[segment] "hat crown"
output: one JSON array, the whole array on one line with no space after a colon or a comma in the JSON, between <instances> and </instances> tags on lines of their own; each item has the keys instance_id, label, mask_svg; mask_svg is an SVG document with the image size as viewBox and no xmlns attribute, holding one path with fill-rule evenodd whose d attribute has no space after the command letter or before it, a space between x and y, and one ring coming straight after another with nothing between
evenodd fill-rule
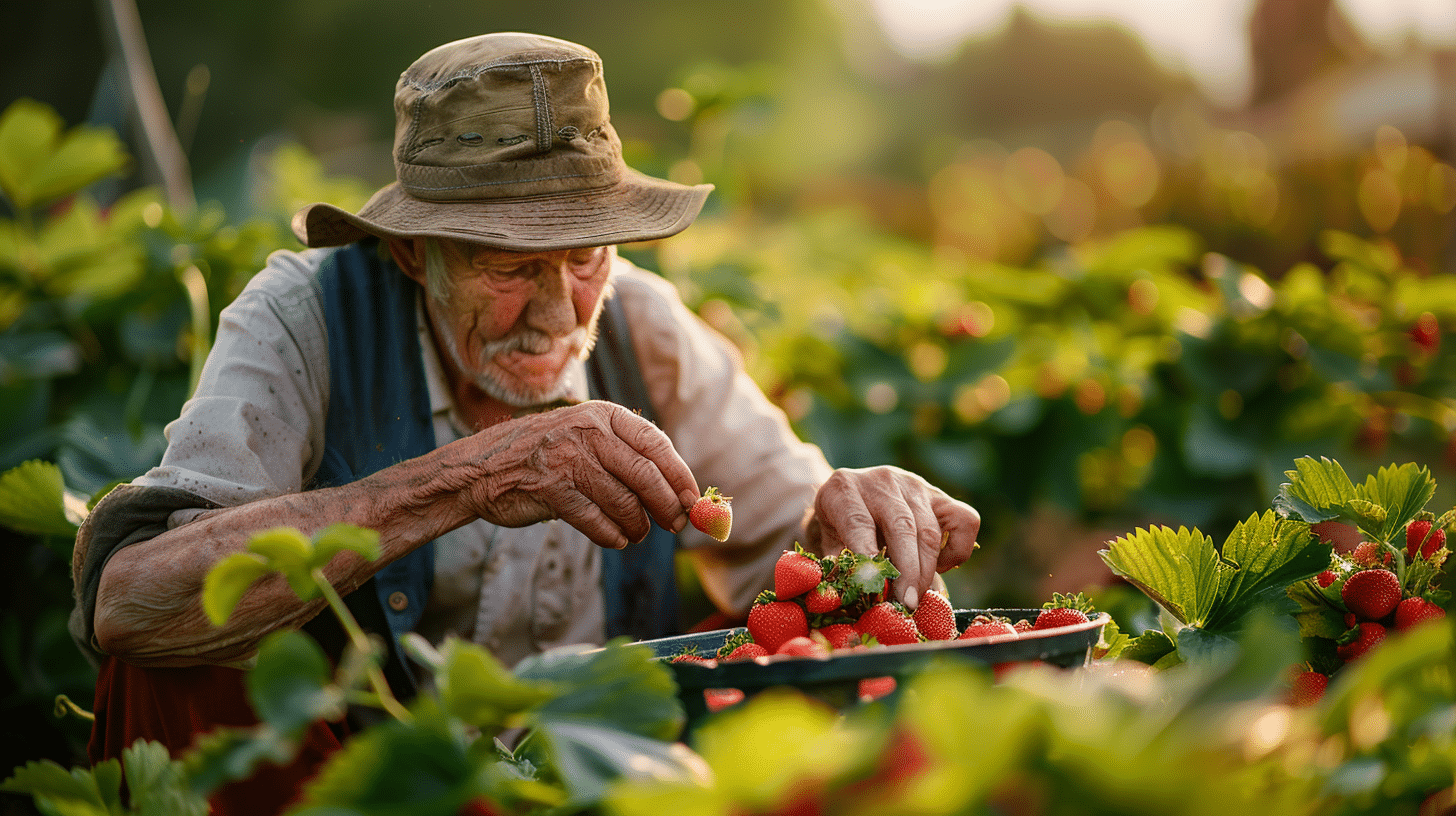
<instances>
[{"instance_id":1,"label":"hat crown","mask_svg":"<svg viewBox=\"0 0 1456 816\"><path fill-rule=\"evenodd\" d=\"M396 127L394 156L398 180L411 195L428 200L488 199L547 194L597 188L617 182L623 169L619 142L609 123L607 94L599 56L590 49L558 39L529 34L509 33L482 35L443 45L425 54L400 76L395 95Z\"/></svg>"}]
</instances>

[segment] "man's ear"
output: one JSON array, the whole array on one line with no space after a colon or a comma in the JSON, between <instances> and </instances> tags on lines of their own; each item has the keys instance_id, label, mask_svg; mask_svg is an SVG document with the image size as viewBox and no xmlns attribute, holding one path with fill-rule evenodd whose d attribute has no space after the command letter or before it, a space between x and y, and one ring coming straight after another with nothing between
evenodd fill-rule
<instances>
[{"instance_id":1,"label":"man's ear","mask_svg":"<svg viewBox=\"0 0 1456 816\"><path fill-rule=\"evenodd\" d=\"M389 238L388 245L390 252L396 263L409 277L422 286L426 284L425 240L420 238Z\"/></svg>"}]
</instances>

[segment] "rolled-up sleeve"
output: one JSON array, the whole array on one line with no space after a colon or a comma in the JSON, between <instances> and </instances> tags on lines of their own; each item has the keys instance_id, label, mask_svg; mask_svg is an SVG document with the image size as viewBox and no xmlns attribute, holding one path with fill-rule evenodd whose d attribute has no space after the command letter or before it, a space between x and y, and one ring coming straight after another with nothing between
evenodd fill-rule
<instances>
[{"instance_id":1,"label":"rolled-up sleeve","mask_svg":"<svg viewBox=\"0 0 1456 816\"><path fill-rule=\"evenodd\" d=\"M691 552L710 600L727 612L744 614L759 591L772 586L772 569L779 554L799 539L801 523L817 489L832 471L820 449L797 438L783 412L767 398L745 370L738 349L686 307L670 282L619 260L616 282L653 406L658 412L660 425L694 473L701 489L713 486L732 498L734 523L729 541L721 543L689 527L680 539Z\"/></svg>"}]
</instances>

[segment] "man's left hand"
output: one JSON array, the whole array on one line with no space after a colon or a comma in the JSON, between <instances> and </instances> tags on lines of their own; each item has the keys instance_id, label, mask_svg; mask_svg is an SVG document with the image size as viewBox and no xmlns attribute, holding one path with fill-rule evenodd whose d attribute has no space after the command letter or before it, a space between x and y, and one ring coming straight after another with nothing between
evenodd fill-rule
<instances>
[{"instance_id":1,"label":"man's left hand","mask_svg":"<svg viewBox=\"0 0 1456 816\"><path fill-rule=\"evenodd\" d=\"M889 465L870 468L836 470L816 493L813 512L806 525L805 546L825 556L847 549L868 557L884 550L901 574L892 584L891 595L913 610L936 576L964 562L975 548L981 517L972 506L952 498L917 475Z\"/></svg>"}]
</instances>

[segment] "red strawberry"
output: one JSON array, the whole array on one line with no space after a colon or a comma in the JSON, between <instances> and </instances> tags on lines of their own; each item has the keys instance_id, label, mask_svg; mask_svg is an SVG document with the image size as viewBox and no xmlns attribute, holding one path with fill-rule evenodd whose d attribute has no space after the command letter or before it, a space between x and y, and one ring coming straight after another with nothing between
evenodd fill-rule
<instances>
[{"instance_id":1,"label":"red strawberry","mask_svg":"<svg viewBox=\"0 0 1456 816\"><path fill-rule=\"evenodd\" d=\"M1394 610L1401 599L1402 593L1399 581L1395 573L1384 569L1366 569L1354 573L1346 581L1341 591L1341 596L1345 606L1362 621L1376 621L1384 618Z\"/></svg>"},{"instance_id":2,"label":"red strawberry","mask_svg":"<svg viewBox=\"0 0 1456 816\"><path fill-rule=\"evenodd\" d=\"M794 637L808 635L809 629L806 616L802 607L791 601L779 601L769 600L762 603L756 603L750 610L747 621L747 627L754 640L771 653L776 651L785 642Z\"/></svg>"},{"instance_id":3,"label":"red strawberry","mask_svg":"<svg viewBox=\"0 0 1456 816\"><path fill-rule=\"evenodd\" d=\"M1033 624L1033 629L1040 630L1077 624L1087 622L1089 619L1085 612L1078 609L1067 607L1059 607L1048 609L1043 609L1038 615Z\"/></svg>"},{"instance_id":4,"label":"red strawberry","mask_svg":"<svg viewBox=\"0 0 1456 816\"><path fill-rule=\"evenodd\" d=\"M1353 628L1359 621L1359 620L1355 614L1351 612L1346 612L1343 616L1343 620L1344 624L1347 629Z\"/></svg>"},{"instance_id":5,"label":"red strawberry","mask_svg":"<svg viewBox=\"0 0 1456 816\"><path fill-rule=\"evenodd\" d=\"M1306 706L1314 704L1322 697L1328 685L1329 679L1327 675L1311 670L1304 670L1295 675L1292 681L1290 700L1293 706Z\"/></svg>"},{"instance_id":6,"label":"red strawberry","mask_svg":"<svg viewBox=\"0 0 1456 816\"><path fill-rule=\"evenodd\" d=\"M722 496L716 487L710 487L697 501L689 511L689 520L695 528L721 542L728 539L732 521L731 497Z\"/></svg>"},{"instance_id":7,"label":"red strawberry","mask_svg":"<svg viewBox=\"0 0 1456 816\"><path fill-rule=\"evenodd\" d=\"M693 652L687 652L676 655L671 658L670 662L675 663L693 663L711 667L717 665L717 661L710 657Z\"/></svg>"},{"instance_id":8,"label":"red strawberry","mask_svg":"<svg viewBox=\"0 0 1456 816\"><path fill-rule=\"evenodd\" d=\"M935 589L929 589L925 593L913 615L913 619L920 634L931 640L951 640L956 638L957 632L954 609L946 597Z\"/></svg>"},{"instance_id":9,"label":"red strawberry","mask_svg":"<svg viewBox=\"0 0 1456 816\"><path fill-rule=\"evenodd\" d=\"M816 633L822 636L830 649L844 649L858 644L859 636L854 627L846 623L836 623L824 626L814 630L811 634Z\"/></svg>"},{"instance_id":10,"label":"red strawberry","mask_svg":"<svg viewBox=\"0 0 1456 816\"><path fill-rule=\"evenodd\" d=\"M1441 619L1445 617L1445 610L1438 605L1422 597L1409 597L1401 601L1396 608L1395 615L1395 629L1403 631L1428 620Z\"/></svg>"},{"instance_id":11,"label":"red strawberry","mask_svg":"<svg viewBox=\"0 0 1456 816\"><path fill-rule=\"evenodd\" d=\"M1333 584L1338 579L1336 573L1327 569L1318 574L1315 579L1321 588L1326 588Z\"/></svg>"},{"instance_id":12,"label":"red strawberry","mask_svg":"<svg viewBox=\"0 0 1456 816\"><path fill-rule=\"evenodd\" d=\"M823 571L818 559L802 551L796 546L796 550L785 550L774 566L774 591L778 599L785 600L798 596L818 587L823 577Z\"/></svg>"},{"instance_id":13,"label":"red strawberry","mask_svg":"<svg viewBox=\"0 0 1456 816\"><path fill-rule=\"evenodd\" d=\"M854 625L856 630L863 636L872 637L881 645L899 645L919 642L919 633L913 619L901 604L896 602L881 601L865 611Z\"/></svg>"},{"instance_id":14,"label":"red strawberry","mask_svg":"<svg viewBox=\"0 0 1456 816\"><path fill-rule=\"evenodd\" d=\"M735 688L710 688L703 691L706 707L711 712L716 712L736 704L745 698L745 694L742 690Z\"/></svg>"},{"instance_id":15,"label":"red strawberry","mask_svg":"<svg viewBox=\"0 0 1456 816\"><path fill-rule=\"evenodd\" d=\"M1391 553L1380 544L1376 542L1362 541L1355 547L1350 556L1351 560L1363 568L1370 568L1389 565L1391 558Z\"/></svg>"},{"instance_id":16,"label":"red strawberry","mask_svg":"<svg viewBox=\"0 0 1456 816\"><path fill-rule=\"evenodd\" d=\"M1434 314L1430 312L1423 312L1407 332L1416 348L1423 354L1434 354L1439 348L1441 336L1439 324Z\"/></svg>"},{"instance_id":17,"label":"red strawberry","mask_svg":"<svg viewBox=\"0 0 1456 816\"><path fill-rule=\"evenodd\" d=\"M768 650L760 644L751 641L735 647L726 657L720 659L728 661L750 660L757 657L766 656L769 654Z\"/></svg>"},{"instance_id":18,"label":"red strawberry","mask_svg":"<svg viewBox=\"0 0 1456 816\"><path fill-rule=\"evenodd\" d=\"M885 696L894 691L896 687L896 679L892 676L862 678L857 685L857 691L860 701L867 702Z\"/></svg>"},{"instance_id":19,"label":"red strawberry","mask_svg":"<svg viewBox=\"0 0 1456 816\"><path fill-rule=\"evenodd\" d=\"M821 614L832 612L840 608L842 604L842 598L837 588L826 582L822 582L813 589L809 590L804 599L805 606L809 612Z\"/></svg>"},{"instance_id":20,"label":"red strawberry","mask_svg":"<svg viewBox=\"0 0 1456 816\"><path fill-rule=\"evenodd\" d=\"M1033 623L1024 618L1016 621L1013 625L1014 631L1019 634L1024 632L1031 631L1034 629Z\"/></svg>"},{"instance_id":21,"label":"red strawberry","mask_svg":"<svg viewBox=\"0 0 1456 816\"><path fill-rule=\"evenodd\" d=\"M796 636L786 641L775 650L774 654L801 657L826 657L829 653L829 649L823 644L807 636Z\"/></svg>"},{"instance_id":22,"label":"red strawberry","mask_svg":"<svg viewBox=\"0 0 1456 816\"><path fill-rule=\"evenodd\" d=\"M1430 559L1445 543L1446 534L1443 528L1433 528L1432 522L1428 520L1418 520L1410 522L1406 529L1407 558L1414 561L1418 553L1421 558Z\"/></svg>"},{"instance_id":23,"label":"red strawberry","mask_svg":"<svg viewBox=\"0 0 1456 816\"><path fill-rule=\"evenodd\" d=\"M1384 640L1386 633L1385 627L1376 622L1362 622L1355 628L1348 631L1337 640L1336 654L1343 660L1349 662L1357 659Z\"/></svg>"},{"instance_id":24,"label":"red strawberry","mask_svg":"<svg viewBox=\"0 0 1456 816\"><path fill-rule=\"evenodd\" d=\"M504 816L508 811L486 796L477 796L461 805L456 812L457 816Z\"/></svg>"},{"instance_id":25,"label":"red strawberry","mask_svg":"<svg viewBox=\"0 0 1456 816\"><path fill-rule=\"evenodd\" d=\"M982 637L1016 635L1017 631L1013 625L1002 619L984 615L979 615L969 623L957 639L970 639Z\"/></svg>"}]
</instances>

